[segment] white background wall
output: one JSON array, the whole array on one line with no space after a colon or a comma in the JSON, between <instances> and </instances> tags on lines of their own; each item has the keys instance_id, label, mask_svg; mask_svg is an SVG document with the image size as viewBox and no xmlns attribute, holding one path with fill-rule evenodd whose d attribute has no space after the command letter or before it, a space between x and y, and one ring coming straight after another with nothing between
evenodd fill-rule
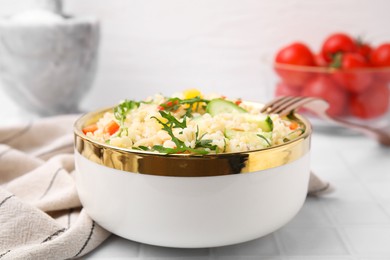
<instances>
[{"instance_id":1,"label":"white background wall","mask_svg":"<svg viewBox=\"0 0 390 260\"><path fill-rule=\"evenodd\" d=\"M65 0L64 5L67 12L76 15L94 15L101 19L102 29L99 67L94 86L84 100L82 106L88 109L114 104L124 98L140 99L157 91L168 95L185 88L196 87L206 92L219 92L229 96L246 98L252 100L264 100L269 98L273 82L271 64L272 58L278 48L292 41L299 40L305 41L317 51L324 36L335 31L342 31L361 36L375 44L384 41L390 41L390 0L273 0L122 0ZM0 15L7 15L26 8L31 4L31 0L0 0Z\"/></svg>"}]
</instances>

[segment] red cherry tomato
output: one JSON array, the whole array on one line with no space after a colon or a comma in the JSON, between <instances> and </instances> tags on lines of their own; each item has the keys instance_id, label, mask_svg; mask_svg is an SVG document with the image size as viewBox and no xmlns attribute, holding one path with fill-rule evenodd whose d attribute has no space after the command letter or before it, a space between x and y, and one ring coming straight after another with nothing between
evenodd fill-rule
<instances>
[{"instance_id":1,"label":"red cherry tomato","mask_svg":"<svg viewBox=\"0 0 390 260\"><path fill-rule=\"evenodd\" d=\"M275 70L277 73L281 78L283 82L291 88L294 88L298 90L302 89L304 85L313 75L313 73L306 71L305 68L285 68L278 66L280 67L275 67Z\"/></svg>"},{"instance_id":2,"label":"red cherry tomato","mask_svg":"<svg viewBox=\"0 0 390 260\"><path fill-rule=\"evenodd\" d=\"M355 53L343 53L341 57L341 68L344 69L352 69L359 68L368 67L369 65L365 59L361 54Z\"/></svg>"},{"instance_id":3,"label":"red cherry tomato","mask_svg":"<svg viewBox=\"0 0 390 260\"><path fill-rule=\"evenodd\" d=\"M380 83L371 86L371 87L362 93L358 94L352 96L350 102L350 113L355 116L364 119L368 119L378 117L384 114L388 111L390 103L390 92L389 88L386 84Z\"/></svg>"},{"instance_id":4,"label":"red cherry tomato","mask_svg":"<svg viewBox=\"0 0 390 260\"><path fill-rule=\"evenodd\" d=\"M355 69L368 67L368 63L365 58L361 55L357 53L341 53L337 58L341 59L337 65L339 65L340 71L336 71L333 76L334 80L347 91L355 93L359 93L363 91L369 87L373 80L371 71L357 70L352 70Z\"/></svg>"},{"instance_id":5,"label":"red cherry tomato","mask_svg":"<svg viewBox=\"0 0 390 260\"><path fill-rule=\"evenodd\" d=\"M308 66L313 66L314 64L314 57L310 49L304 44L299 42L295 42L281 49L277 54L275 58L275 62L280 63L293 65Z\"/></svg>"},{"instance_id":6,"label":"red cherry tomato","mask_svg":"<svg viewBox=\"0 0 390 260\"><path fill-rule=\"evenodd\" d=\"M328 62L326 61L321 53L317 53L319 54L315 54L314 57L315 61L315 65L320 67L324 67L328 66Z\"/></svg>"},{"instance_id":7,"label":"red cherry tomato","mask_svg":"<svg viewBox=\"0 0 390 260\"><path fill-rule=\"evenodd\" d=\"M300 96L301 92L300 90L293 86L288 85L282 82L279 82L276 87L275 92L275 96Z\"/></svg>"},{"instance_id":8,"label":"red cherry tomato","mask_svg":"<svg viewBox=\"0 0 390 260\"><path fill-rule=\"evenodd\" d=\"M370 60L372 65L376 67L385 67L390 66L390 43L385 43L375 48L371 53L371 58Z\"/></svg>"},{"instance_id":9,"label":"red cherry tomato","mask_svg":"<svg viewBox=\"0 0 390 260\"><path fill-rule=\"evenodd\" d=\"M283 48L278 52L275 58L275 62L277 63L293 65L304 66L315 66L314 57L310 49L303 43L296 42ZM291 86L295 86L297 88L302 88L303 84L310 78L311 74L303 70L299 70L284 68L276 67L275 70L285 83Z\"/></svg>"},{"instance_id":10,"label":"red cherry tomato","mask_svg":"<svg viewBox=\"0 0 390 260\"><path fill-rule=\"evenodd\" d=\"M374 72L373 73L373 77L375 76L374 80L373 81L379 82L383 84L390 84L390 69L386 69L382 70L378 70Z\"/></svg>"},{"instance_id":11,"label":"red cherry tomato","mask_svg":"<svg viewBox=\"0 0 390 260\"><path fill-rule=\"evenodd\" d=\"M302 94L304 96L308 96L319 97L325 99L330 105L327 113L332 116L339 116L344 114L345 110L345 106L347 101L347 97L346 93L335 84L329 77L325 76L321 76L314 78L307 83L304 88Z\"/></svg>"},{"instance_id":12,"label":"red cherry tomato","mask_svg":"<svg viewBox=\"0 0 390 260\"><path fill-rule=\"evenodd\" d=\"M367 43L362 42L358 41L356 45L356 53L360 54L362 56L367 60L365 61L369 61L371 55L372 49L372 47Z\"/></svg>"},{"instance_id":13,"label":"red cherry tomato","mask_svg":"<svg viewBox=\"0 0 390 260\"><path fill-rule=\"evenodd\" d=\"M330 35L324 42L321 51L324 59L329 62L331 61L334 55L340 52L351 52L355 51L356 47L355 42L349 35L342 33L337 33Z\"/></svg>"},{"instance_id":14,"label":"red cherry tomato","mask_svg":"<svg viewBox=\"0 0 390 260\"><path fill-rule=\"evenodd\" d=\"M375 67L390 67L390 43L384 43L376 48L371 52L370 61L371 65ZM384 70L380 70L376 71L377 80L380 81L385 82L390 82L390 72L389 68Z\"/></svg>"}]
</instances>

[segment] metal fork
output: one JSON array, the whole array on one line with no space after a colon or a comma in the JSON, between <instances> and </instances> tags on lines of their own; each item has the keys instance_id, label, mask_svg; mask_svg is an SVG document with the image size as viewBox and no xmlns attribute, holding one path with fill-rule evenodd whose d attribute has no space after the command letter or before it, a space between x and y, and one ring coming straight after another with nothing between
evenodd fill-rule
<instances>
[{"instance_id":1,"label":"metal fork","mask_svg":"<svg viewBox=\"0 0 390 260\"><path fill-rule=\"evenodd\" d=\"M359 132L367 136L371 137L375 139L381 144L385 146L390 146L390 127L384 128L375 128L367 125L363 125L345 120L340 118L333 117L327 114L326 111L329 105L326 101L320 98L312 97L302 97L285 96L281 97L278 97L266 104L264 106L261 110L262 113L271 114L278 114L281 116L285 116L289 114L299 108L303 107L307 109L316 115L320 118Z\"/></svg>"}]
</instances>

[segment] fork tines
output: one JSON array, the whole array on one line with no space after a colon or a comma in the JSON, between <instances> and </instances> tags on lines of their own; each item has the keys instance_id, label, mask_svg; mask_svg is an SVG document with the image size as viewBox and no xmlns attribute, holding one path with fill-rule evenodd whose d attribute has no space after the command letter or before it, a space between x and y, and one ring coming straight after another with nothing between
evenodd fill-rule
<instances>
[{"instance_id":1,"label":"fork tines","mask_svg":"<svg viewBox=\"0 0 390 260\"><path fill-rule=\"evenodd\" d=\"M282 116L287 115L292 111L298 108L313 98L307 97L301 97L285 96L281 96L283 97L278 97L273 100L270 102L264 105L260 112L262 113L273 114L278 114Z\"/></svg>"}]
</instances>

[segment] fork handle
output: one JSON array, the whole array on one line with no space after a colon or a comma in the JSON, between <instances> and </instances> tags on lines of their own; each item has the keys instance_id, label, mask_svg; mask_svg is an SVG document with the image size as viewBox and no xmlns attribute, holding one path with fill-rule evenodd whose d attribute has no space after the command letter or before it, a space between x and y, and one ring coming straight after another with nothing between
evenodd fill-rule
<instances>
[{"instance_id":1,"label":"fork handle","mask_svg":"<svg viewBox=\"0 0 390 260\"><path fill-rule=\"evenodd\" d=\"M302 106L304 107L312 112L318 116L322 119L326 120L350 129L354 130L377 140L381 144L386 146L390 146L390 133L385 133L385 132L375 128L351 122L338 118L332 117L325 112L330 105L324 100L319 98L308 98L307 102Z\"/></svg>"}]
</instances>

